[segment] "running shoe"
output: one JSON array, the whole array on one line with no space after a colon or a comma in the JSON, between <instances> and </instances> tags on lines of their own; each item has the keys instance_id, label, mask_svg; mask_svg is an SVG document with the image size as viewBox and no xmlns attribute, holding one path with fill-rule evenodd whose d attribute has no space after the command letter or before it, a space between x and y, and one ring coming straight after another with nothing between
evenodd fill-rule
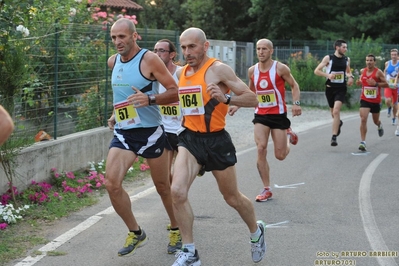
<instances>
[{"instance_id":1,"label":"running shoe","mask_svg":"<svg viewBox=\"0 0 399 266\"><path fill-rule=\"evenodd\" d=\"M387 116L389 119L391 116L391 111L392 107L388 107Z\"/></svg>"},{"instance_id":2,"label":"running shoe","mask_svg":"<svg viewBox=\"0 0 399 266\"><path fill-rule=\"evenodd\" d=\"M332 137L331 142L331 146L337 146L338 145L336 137Z\"/></svg>"},{"instance_id":3,"label":"running shoe","mask_svg":"<svg viewBox=\"0 0 399 266\"><path fill-rule=\"evenodd\" d=\"M291 130L293 129L289 128L287 130L287 134L289 138L290 142L292 145L296 145L298 142L298 137L296 133Z\"/></svg>"},{"instance_id":4,"label":"running shoe","mask_svg":"<svg viewBox=\"0 0 399 266\"><path fill-rule=\"evenodd\" d=\"M124 256L128 255L133 254L135 250L139 247L143 246L147 240L146 234L143 229L140 230L143 232L139 236L132 232L129 232L127 237L126 240L124 247L118 251L118 256Z\"/></svg>"},{"instance_id":5,"label":"running shoe","mask_svg":"<svg viewBox=\"0 0 399 266\"><path fill-rule=\"evenodd\" d=\"M384 134L384 130L381 122L380 121L380 126L378 128L378 133L379 137L382 137Z\"/></svg>"},{"instance_id":6,"label":"running shoe","mask_svg":"<svg viewBox=\"0 0 399 266\"><path fill-rule=\"evenodd\" d=\"M338 128L337 136L339 136L341 132L341 128L343 124L343 122L344 121L340 120L339 129Z\"/></svg>"},{"instance_id":7,"label":"running shoe","mask_svg":"<svg viewBox=\"0 0 399 266\"><path fill-rule=\"evenodd\" d=\"M181 237L180 232L179 230L170 230L169 233L169 237L170 241L168 245L167 250L168 254L174 254L182 248L182 241Z\"/></svg>"},{"instance_id":8,"label":"running shoe","mask_svg":"<svg viewBox=\"0 0 399 266\"><path fill-rule=\"evenodd\" d=\"M366 148L366 144L363 140L361 143L360 141L359 150L364 151L368 150Z\"/></svg>"},{"instance_id":9,"label":"running shoe","mask_svg":"<svg viewBox=\"0 0 399 266\"><path fill-rule=\"evenodd\" d=\"M252 258L253 262L257 263L261 261L265 255L266 251L266 246L265 235L264 237L266 225L263 221L259 220L258 222L257 220L258 227L260 228L261 232L261 234L259 238L256 242L251 241L250 244L251 244L251 248Z\"/></svg>"},{"instance_id":10,"label":"running shoe","mask_svg":"<svg viewBox=\"0 0 399 266\"><path fill-rule=\"evenodd\" d=\"M395 131L395 135L398 136L399 136L399 126Z\"/></svg>"},{"instance_id":11,"label":"running shoe","mask_svg":"<svg viewBox=\"0 0 399 266\"><path fill-rule=\"evenodd\" d=\"M392 118L392 125L395 126L396 124L396 117Z\"/></svg>"},{"instance_id":12,"label":"running shoe","mask_svg":"<svg viewBox=\"0 0 399 266\"><path fill-rule=\"evenodd\" d=\"M200 266L201 264L197 249L196 251L195 249L195 254L190 253L185 247L184 249L175 254L175 257L177 257L176 261L174 262L172 266Z\"/></svg>"},{"instance_id":13,"label":"running shoe","mask_svg":"<svg viewBox=\"0 0 399 266\"><path fill-rule=\"evenodd\" d=\"M167 230L169 231L171 228L171 224L167 224L166 229Z\"/></svg>"},{"instance_id":14,"label":"running shoe","mask_svg":"<svg viewBox=\"0 0 399 266\"><path fill-rule=\"evenodd\" d=\"M262 192L260 193L262 194L257 195L256 198L256 202L263 202L267 201L267 200L272 198L272 193L268 188L264 188Z\"/></svg>"}]
</instances>

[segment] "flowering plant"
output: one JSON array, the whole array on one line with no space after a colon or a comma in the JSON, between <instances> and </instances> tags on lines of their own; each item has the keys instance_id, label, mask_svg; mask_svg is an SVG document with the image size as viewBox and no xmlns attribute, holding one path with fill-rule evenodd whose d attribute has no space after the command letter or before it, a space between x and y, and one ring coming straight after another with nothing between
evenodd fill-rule
<instances>
[{"instance_id":1,"label":"flowering plant","mask_svg":"<svg viewBox=\"0 0 399 266\"><path fill-rule=\"evenodd\" d=\"M93 7L93 12L91 16L94 22L97 22L102 24L103 26L103 30L106 30L107 26L108 23L112 24L113 23L117 20L121 18L125 18L131 20L136 26L138 23L136 15L130 15L126 14L126 9L122 9L120 14L118 14L114 11L110 12L110 10L104 11L100 9L102 8L97 7ZM139 34L137 39L141 40L141 36Z\"/></svg>"},{"instance_id":2,"label":"flowering plant","mask_svg":"<svg viewBox=\"0 0 399 266\"><path fill-rule=\"evenodd\" d=\"M58 173L56 168L52 169L53 174L53 178L55 185L62 188L64 193L75 193L79 197L85 196L87 192L91 194L93 186L98 189L104 187L105 187L105 178L103 174L98 172L95 170L90 171L88 175L81 177L77 176L72 172Z\"/></svg>"},{"instance_id":3,"label":"flowering plant","mask_svg":"<svg viewBox=\"0 0 399 266\"><path fill-rule=\"evenodd\" d=\"M45 209L49 211L49 216L54 215L51 213L57 213L58 210L66 210L66 206L71 207L68 202L75 201L78 197L84 201L91 198L87 196L95 189L99 190L105 188L105 160L98 163L90 162L88 170L75 172L58 172L56 168L51 168L52 180L51 184L46 182L40 182L32 181L28 188L21 192L18 191L16 187L12 186L7 192L0 196L0 230L5 230L10 223L15 223L22 218L21 212L26 210L31 206L34 210L41 209ZM127 176L137 176L137 172L135 169L143 171L147 171L149 168L145 161L141 158L136 158L134 163L127 172ZM16 202L25 207L16 208L9 202L13 200L12 193L15 197ZM33 215L36 211L30 211L27 215Z\"/></svg>"},{"instance_id":4,"label":"flowering plant","mask_svg":"<svg viewBox=\"0 0 399 266\"><path fill-rule=\"evenodd\" d=\"M29 205L25 205L16 209L14 208L13 204L1 205L0 203L0 222L4 223L0 223L0 229L4 230L7 226L7 224L16 223L18 219L22 219L22 217L21 213L25 211L27 209L29 209Z\"/></svg>"}]
</instances>

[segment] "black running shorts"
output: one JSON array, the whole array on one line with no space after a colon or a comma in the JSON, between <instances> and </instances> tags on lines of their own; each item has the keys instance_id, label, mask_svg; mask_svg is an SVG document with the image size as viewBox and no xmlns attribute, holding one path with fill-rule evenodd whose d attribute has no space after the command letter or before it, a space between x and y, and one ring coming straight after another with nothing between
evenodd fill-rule
<instances>
[{"instance_id":1,"label":"black running shorts","mask_svg":"<svg viewBox=\"0 0 399 266\"><path fill-rule=\"evenodd\" d=\"M166 146L165 148L169 150L172 150L177 151L178 149L178 138L177 134L173 133L166 132L168 143L169 141L170 147Z\"/></svg>"},{"instance_id":2,"label":"black running shorts","mask_svg":"<svg viewBox=\"0 0 399 266\"><path fill-rule=\"evenodd\" d=\"M334 106L335 101L341 101L343 104L345 101L346 94L347 92L347 88L345 87L330 87L326 86L326 90L325 93L329 107L331 108L335 107Z\"/></svg>"},{"instance_id":3,"label":"black running shorts","mask_svg":"<svg viewBox=\"0 0 399 266\"><path fill-rule=\"evenodd\" d=\"M114 137L111 141L110 148L116 147L122 149L131 151L140 156L144 158L157 158L161 156L165 147L169 147L171 149L166 135L164 131L163 126L158 126L159 127L129 129L127 130L115 129L114 132Z\"/></svg>"},{"instance_id":4,"label":"black running shorts","mask_svg":"<svg viewBox=\"0 0 399 266\"><path fill-rule=\"evenodd\" d=\"M198 164L202 165L205 171L219 170L223 170L237 163L236 151L230 136L228 132L224 130L210 133L198 133L186 129L179 134L179 146L185 147L197 160Z\"/></svg>"},{"instance_id":5,"label":"black running shorts","mask_svg":"<svg viewBox=\"0 0 399 266\"><path fill-rule=\"evenodd\" d=\"M364 100L360 100L360 108L370 108L370 113L379 113L381 109L381 107L379 103L371 103Z\"/></svg>"},{"instance_id":6,"label":"black running shorts","mask_svg":"<svg viewBox=\"0 0 399 266\"><path fill-rule=\"evenodd\" d=\"M286 113L282 114L275 114L261 115L255 114L253 121L252 119L253 124L254 124L258 123L268 127L271 129L287 129L291 126L291 122L290 121L287 117Z\"/></svg>"}]
</instances>

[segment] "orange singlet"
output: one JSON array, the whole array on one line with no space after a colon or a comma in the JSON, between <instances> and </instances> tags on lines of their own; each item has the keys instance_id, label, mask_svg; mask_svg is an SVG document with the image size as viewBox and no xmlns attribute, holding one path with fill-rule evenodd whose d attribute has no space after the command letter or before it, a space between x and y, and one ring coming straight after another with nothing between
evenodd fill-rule
<instances>
[{"instance_id":1,"label":"orange singlet","mask_svg":"<svg viewBox=\"0 0 399 266\"><path fill-rule=\"evenodd\" d=\"M205 75L208 68L217 60L214 58L210 58L199 70L192 75L186 77L186 71L191 66L187 65L183 68L179 81L179 99L183 115L182 126L192 131L203 133L215 132L223 130L225 126L225 117L228 110L228 106L210 97L206 90L208 85L205 81Z\"/></svg>"}]
</instances>

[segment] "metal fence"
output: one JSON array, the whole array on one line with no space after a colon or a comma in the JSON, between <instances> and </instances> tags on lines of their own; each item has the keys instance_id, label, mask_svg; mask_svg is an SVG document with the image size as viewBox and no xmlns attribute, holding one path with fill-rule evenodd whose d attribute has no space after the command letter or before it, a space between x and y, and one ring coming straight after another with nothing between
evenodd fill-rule
<instances>
[{"instance_id":1,"label":"metal fence","mask_svg":"<svg viewBox=\"0 0 399 266\"><path fill-rule=\"evenodd\" d=\"M18 41L26 49L25 60L30 72L29 78L24 81L22 87L11 99L12 103L10 112L13 116L16 127L14 137L23 136L33 140L38 133L44 131L54 139L68 134L101 126L106 126L106 121L112 112L112 92L109 81L111 72L107 66L107 58L115 52L113 45L109 37L109 29L99 25L74 24L60 25L56 24L42 25L41 33L46 31L45 35L27 38ZM137 43L144 48L152 49L156 41L163 38L167 38L176 41L179 33L175 31L142 29L137 28L141 38ZM11 100L0 94L0 104L4 105Z\"/></svg>"},{"instance_id":2,"label":"metal fence","mask_svg":"<svg viewBox=\"0 0 399 266\"><path fill-rule=\"evenodd\" d=\"M33 140L37 133L42 130L46 132L53 138L76 132L106 125L106 121L112 112L112 92L109 81L111 73L106 64L108 57L115 52L109 37L109 27L105 28L101 25L70 24L62 25L55 23L50 25L41 25L42 36L31 37L21 40L26 49L26 64L31 72L29 78L24 80L23 87L12 97L13 108L8 112L12 113L16 125L15 136L27 135ZM256 50L253 43L229 41L211 40L211 49L207 53L218 58L232 67L240 78L247 81L247 69L256 62ZM332 41L278 40L274 42L274 57L281 61L289 61L293 55L300 52L304 55L311 55L318 58L334 52ZM179 33L175 31L137 28L141 38L137 43L143 48L152 49L157 40L167 38L174 41L179 50ZM386 44L376 44L380 50L381 61L389 58L389 50L399 46ZM364 54L357 56L354 52L353 65L364 65ZM0 104L10 100L0 94ZM349 53L355 44L348 43ZM182 53L179 51L179 60L183 62Z\"/></svg>"},{"instance_id":3,"label":"metal fence","mask_svg":"<svg viewBox=\"0 0 399 266\"><path fill-rule=\"evenodd\" d=\"M274 49L274 53L273 57L283 62L288 63L292 58L301 54L304 59L309 55L320 60L327 54L333 54L335 50L334 45L334 41L326 40L328 41L308 40L279 40L273 41ZM351 68L358 69L365 67L365 58L368 53L372 53L378 58L377 66L383 69L385 61L390 60L390 50L394 48L399 49L399 44L387 44L375 42L370 42L366 41L361 43L357 42L347 41L348 49L346 55L350 57L351 61ZM255 52L255 59L256 57L256 50Z\"/></svg>"}]
</instances>

